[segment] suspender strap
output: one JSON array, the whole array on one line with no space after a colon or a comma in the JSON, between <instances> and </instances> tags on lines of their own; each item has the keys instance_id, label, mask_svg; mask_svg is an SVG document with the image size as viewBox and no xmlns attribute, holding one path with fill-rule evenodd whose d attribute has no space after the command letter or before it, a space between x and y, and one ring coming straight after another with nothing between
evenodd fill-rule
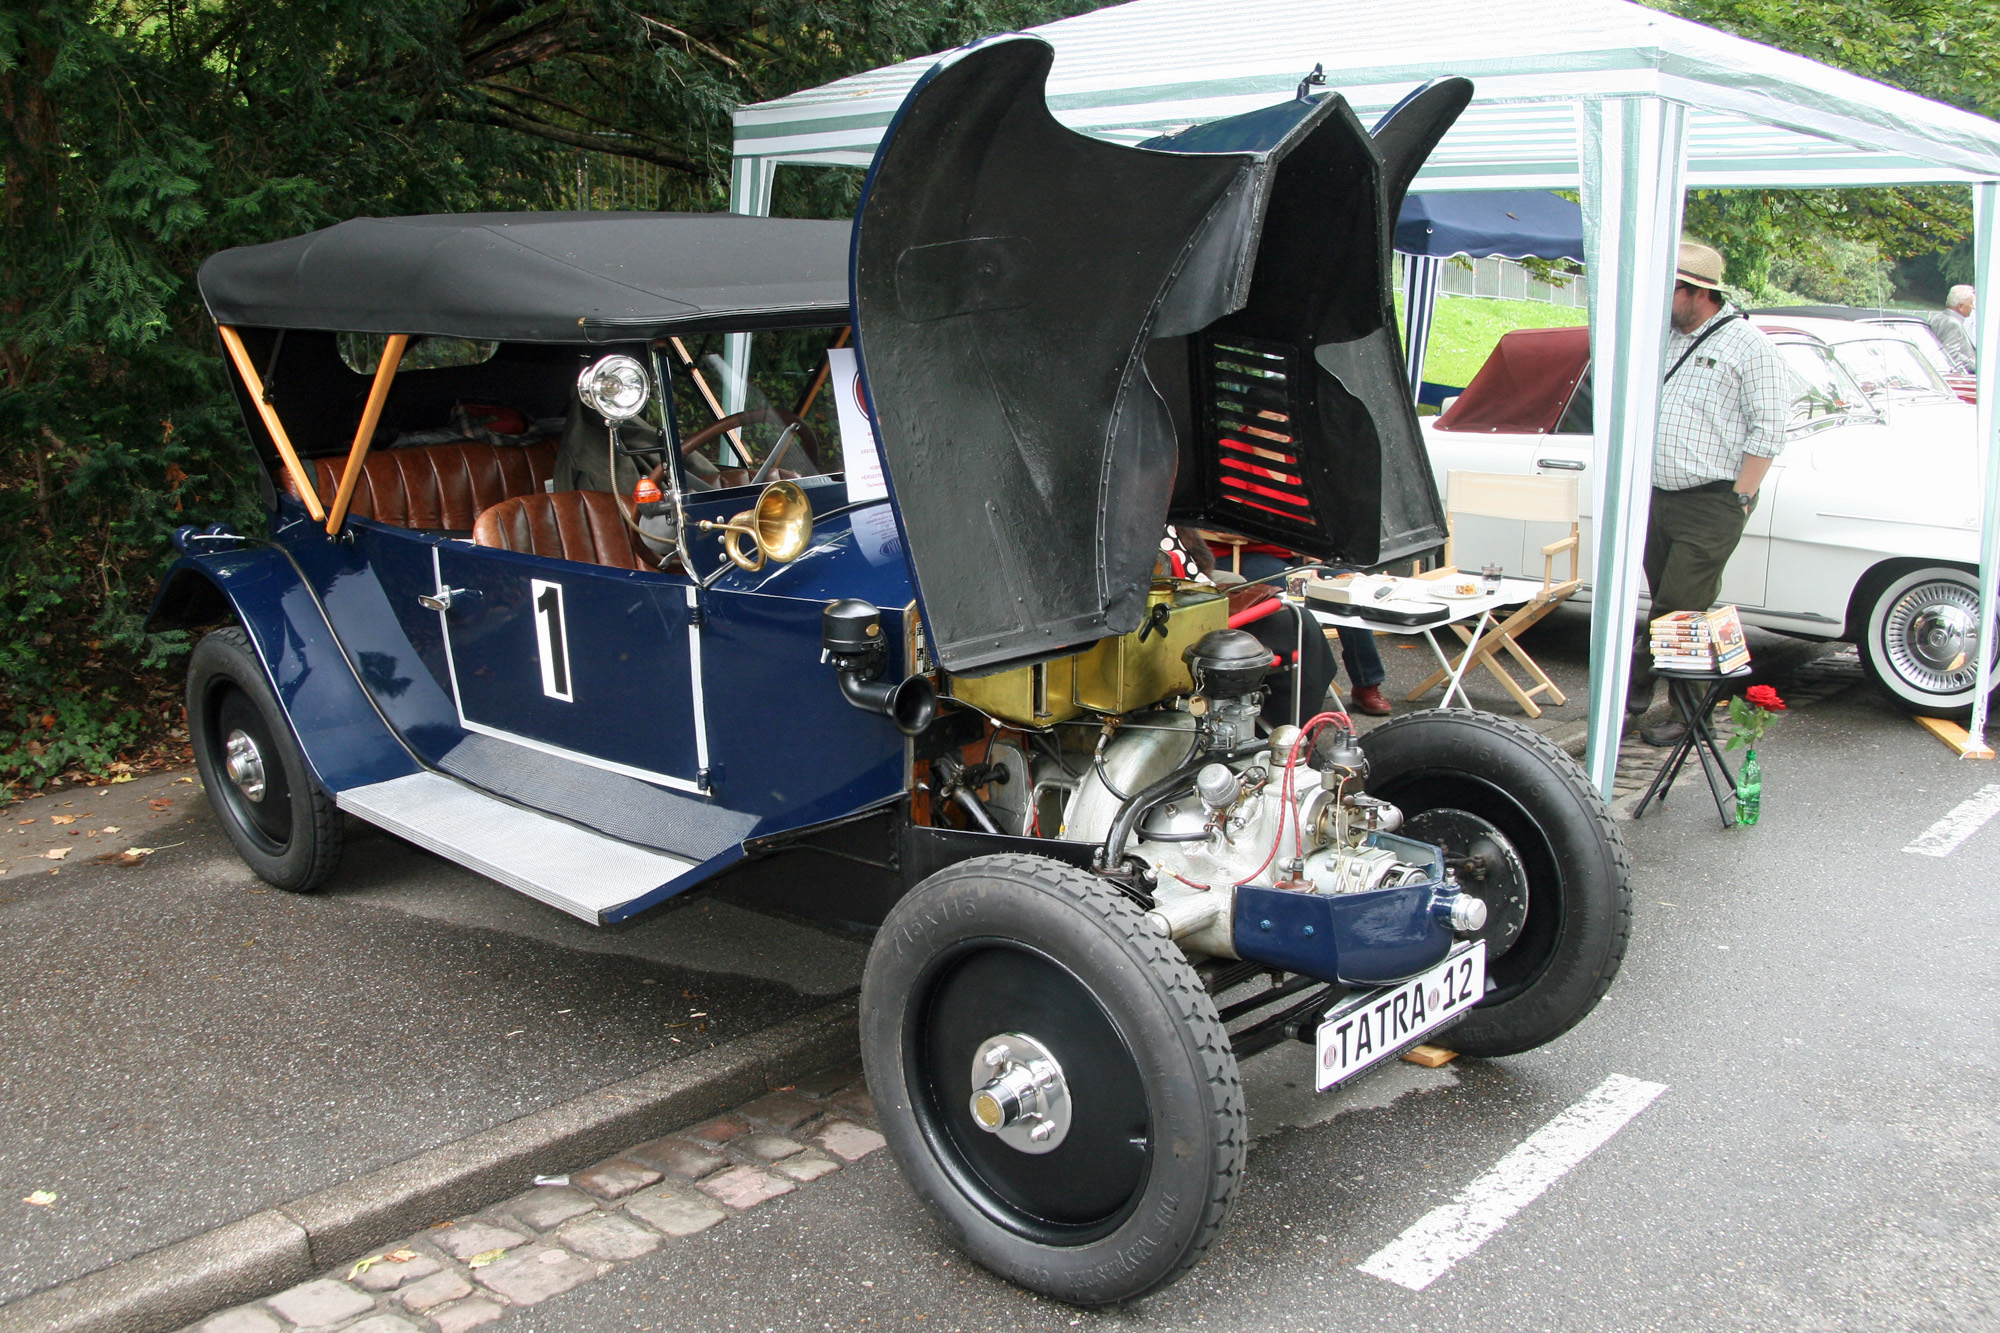
<instances>
[{"instance_id":1,"label":"suspender strap","mask_svg":"<svg viewBox=\"0 0 2000 1333\"><path fill-rule=\"evenodd\" d=\"M1749 319L1746 313L1739 312L1725 317L1718 318L1696 339L1667 372L1663 379L1662 383L1669 381L1703 343L1727 324L1736 319Z\"/></svg>"}]
</instances>

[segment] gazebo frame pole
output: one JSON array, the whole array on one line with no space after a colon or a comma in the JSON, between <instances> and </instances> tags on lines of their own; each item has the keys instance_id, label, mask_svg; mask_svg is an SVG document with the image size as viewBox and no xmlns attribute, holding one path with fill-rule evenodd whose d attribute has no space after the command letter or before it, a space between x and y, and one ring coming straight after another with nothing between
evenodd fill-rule
<instances>
[{"instance_id":1,"label":"gazebo frame pole","mask_svg":"<svg viewBox=\"0 0 2000 1333\"><path fill-rule=\"evenodd\" d=\"M768 218L772 210L777 162L761 156L737 156L732 161L730 212ZM748 370L751 353L752 335L734 331L724 336L723 358L725 372L721 377L722 413L728 415L743 411L746 407ZM731 441L741 445L733 432Z\"/></svg>"},{"instance_id":2,"label":"gazebo frame pole","mask_svg":"<svg viewBox=\"0 0 2000 1333\"><path fill-rule=\"evenodd\" d=\"M1582 197L1594 386L1594 536L1587 773L1607 800L1612 794L1622 728L1651 489L1652 457L1675 261L1682 217L1687 135L1685 106L1653 96L1585 98L1580 112L1583 149Z\"/></svg>"},{"instance_id":3,"label":"gazebo frame pole","mask_svg":"<svg viewBox=\"0 0 2000 1333\"><path fill-rule=\"evenodd\" d=\"M1976 434L1983 465L1983 504L1981 513L1978 651L1975 656L1975 689L1964 758L1993 758L1993 749L1985 738L1989 714L1997 607L2000 603L2000 436L1995 436L2000 427L2000 181L1986 180L1974 186L1975 228L1974 232L1977 340L1978 401L1976 411Z\"/></svg>"},{"instance_id":4,"label":"gazebo frame pole","mask_svg":"<svg viewBox=\"0 0 2000 1333\"><path fill-rule=\"evenodd\" d=\"M1406 343L1406 370L1413 402L1420 400L1428 343L1445 260L1441 257L1406 253L1402 255L1404 266L1404 303Z\"/></svg>"}]
</instances>

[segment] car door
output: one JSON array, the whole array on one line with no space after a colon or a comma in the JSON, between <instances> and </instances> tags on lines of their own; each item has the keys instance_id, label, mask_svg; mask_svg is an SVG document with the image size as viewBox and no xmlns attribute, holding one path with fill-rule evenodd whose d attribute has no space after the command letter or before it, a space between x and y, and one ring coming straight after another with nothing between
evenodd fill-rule
<instances>
[{"instance_id":1,"label":"car door","mask_svg":"<svg viewBox=\"0 0 2000 1333\"><path fill-rule=\"evenodd\" d=\"M594 565L448 541L435 547L436 611L442 622L454 699L463 728L529 746L599 768L692 793L707 788L708 748L702 701L700 592L687 578Z\"/></svg>"}]
</instances>

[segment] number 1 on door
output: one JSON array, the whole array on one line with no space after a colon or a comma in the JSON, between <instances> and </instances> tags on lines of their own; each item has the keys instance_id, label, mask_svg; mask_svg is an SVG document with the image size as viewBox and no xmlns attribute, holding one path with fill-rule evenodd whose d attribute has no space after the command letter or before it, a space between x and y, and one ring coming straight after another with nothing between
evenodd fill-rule
<instances>
[{"instance_id":1,"label":"number 1 on door","mask_svg":"<svg viewBox=\"0 0 2000 1333\"><path fill-rule=\"evenodd\" d=\"M542 688L545 696L568 702L574 702L572 689L563 602L563 589L559 583L531 579L531 591L535 620Z\"/></svg>"}]
</instances>

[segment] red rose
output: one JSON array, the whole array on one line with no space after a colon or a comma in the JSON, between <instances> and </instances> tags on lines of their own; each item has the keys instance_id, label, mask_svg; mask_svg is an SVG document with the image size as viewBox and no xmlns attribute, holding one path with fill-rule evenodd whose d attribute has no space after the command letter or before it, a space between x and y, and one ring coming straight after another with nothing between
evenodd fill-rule
<instances>
[{"instance_id":1,"label":"red rose","mask_svg":"<svg viewBox=\"0 0 2000 1333\"><path fill-rule=\"evenodd\" d=\"M1745 698L1750 703L1774 711L1786 711L1786 705L1776 692L1774 688L1768 685L1754 685L1746 691Z\"/></svg>"}]
</instances>

